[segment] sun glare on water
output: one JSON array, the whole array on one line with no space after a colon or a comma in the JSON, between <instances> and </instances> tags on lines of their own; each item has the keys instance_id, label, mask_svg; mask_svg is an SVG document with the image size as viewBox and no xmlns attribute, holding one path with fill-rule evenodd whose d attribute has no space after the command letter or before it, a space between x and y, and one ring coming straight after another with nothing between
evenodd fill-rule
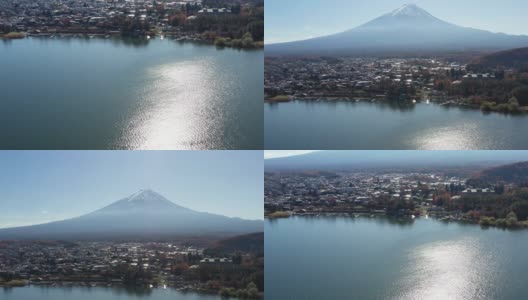
<instances>
[{"instance_id":1,"label":"sun glare on water","mask_svg":"<svg viewBox=\"0 0 528 300\"><path fill-rule=\"evenodd\" d=\"M216 75L214 61L205 59L194 61L188 61L158 66L147 70L148 84L144 84L142 90L138 91L142 98L134 116L127 124L122 143L125 148L142 150L157 149L188 149L197 149L212 148L219 144L224 130L223 125L222 99L221 94L223 89L230 88L219 81Z\"/></svg>"},{"instance_id":2,"label":"sun glare on water","mask_svg":"<svg viewBox=\"0 0 528 300\"><path fill-rule=\"evenodd\" d=\"M395 284L400 292L395 299L490 299L494 280L494 259L488 255L477 239L466 238L455 241L441 241L419 247L409 253L409 261L402 273L401 279Z\"/></svg>"}]
</instances>

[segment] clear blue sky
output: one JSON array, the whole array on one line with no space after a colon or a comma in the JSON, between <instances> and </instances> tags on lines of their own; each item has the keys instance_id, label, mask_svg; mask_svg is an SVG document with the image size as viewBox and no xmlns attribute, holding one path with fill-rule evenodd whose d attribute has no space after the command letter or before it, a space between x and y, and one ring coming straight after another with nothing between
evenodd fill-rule
<instances>
[{"instance_id":1,"label":"clear blue sky","mask_svg":"<svg viewBox=\"0 0 528 300\"><path fill-rule=\"evenodd\" d=\"M175 203L195 210L248 219L263 219L263 151L0 151L0 227L8 227L40 223L74 217L93 211L130 195L140 189L149 188L163 195Z\"/></svg>"},{"instance_id":2,"label":"clear blue sky","mask_svg":"<svg viewBox=\"0 0 528 300\"><path fill-rule=\"evenodd\" d=\"M344 31L356 27L393 10L407 3L414 3L426 10L437 18L462 26L492 31L513 34L528 34L528 1L524 0L421 0L321 0L265 0L265 43L273 43L305 39Z\"/></svg>"}]
</instances>

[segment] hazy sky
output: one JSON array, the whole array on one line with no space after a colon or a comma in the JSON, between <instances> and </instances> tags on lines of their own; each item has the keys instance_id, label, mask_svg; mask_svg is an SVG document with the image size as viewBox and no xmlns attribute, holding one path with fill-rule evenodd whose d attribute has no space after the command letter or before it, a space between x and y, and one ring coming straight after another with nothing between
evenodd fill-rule
<instances>
[{"instance_id":1,"label":"hazy sky","mask_svg":"<svg viewBox=\"0 0 528 300\"><path fill-rule=\"evenodd\" d=\"M441 0L418 0L412 1L402 0L276 0L266 0L265 29L265 43L273 43L304 39L336 33L351 29L367 22L383 14L390 12L407 3L414 3L426 10L437 18L462 26L512 34L528 34L528 0Z\"/></svg>"},{"instance_id":2,"label":"hazy sky","mask_svg":"<svg viewBox=\"0 0 528 300\"><path fill-rule=\"evenodd\" d=\"M263 151L0 151L0 228L40 223L74 217L96 210L111 203L126 197L140 189L149 188L163 195L177 204L196 210L249 219L263 219Z\"/></svg>"},{"instance_id":3,"label":"hazy sky","mask_svg":"<svg viewBox=\"0 0 528 300\"><path fill-rule=\"evenodd\" d=\"M317 150L268 150L264 151L264 158L267 159L282 157L286 157L291 156L304 154L316 151Z\"/></svg>"}]
</instances>

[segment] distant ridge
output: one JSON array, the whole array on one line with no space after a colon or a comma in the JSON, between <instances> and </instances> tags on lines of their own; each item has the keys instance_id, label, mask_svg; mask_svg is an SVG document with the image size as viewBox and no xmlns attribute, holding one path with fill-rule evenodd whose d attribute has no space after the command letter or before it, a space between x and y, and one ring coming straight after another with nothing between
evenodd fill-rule
<instances>
[{"instance_id":1,"label":"distant ridge","mask_svg":"<svg viewBox=\"0 0 528 300\"><path fill-rule=\"evenodd\" d=\"M237 252L255 253L260 254L264 254L264 232L259 232L250 234L238 236L228 238L218 241L208 249L208 252L213 253L226 255L230 253Z\"/></svg>"},{"instance_id":2,"label":"distant ridge","mask_svg":"<svg viewBox=\"0 0 528 300\"><path fill-rule=\"evenodd\" d=\"M519 69L523 68L528 70L528 46L523 48L519 48L498 52L483 56L475 60L469 64L468 68L472 70L500 69Z\"/></svg>"},{"instance_id":3,"label":"distant ridge","mask_svg":"<svg viewBox=\"0 0 528 300\"><path fill-rule=\"evenodd\" d=\"M476 152L471 155L467 155L466 151L394 151L389 154L385 151L378 151L374 150L364 151L349 151L329 150L316 152L295 156L265 160L265 170L270 172L275 171L300 170L339 170L403 168L430 167L469 166L478 165L479 167L492 166L528 160L526 153L514 151L509 151L500 156L493 153L495 151L488 151Z\"/></svg>"},{"instance_id":4,"label":"distant ridge","mask_svg":"<svg viewBox=\"0 0 528 300\"><path fill-rule=\"evenodd\" d=\"M407 4L401 7L353 29L341 33L300 41L278 44L265 45L266 55L280 55L313 54L324 55L367 54L416 53L450 51L495 51L520 47L528 47L528 36L516 36L463 27L440 20L428 12L414 4Z\"/></svg>"},{"instance_id":5,"label":"distant ridge","mask_svg":"<svg viewBox=\"0 0 528 300\"><path fill-rule=\"evenodd\" d=\"M32 239L57 239L72 240L95 239L117 239L121 240L140 239L153 239L201 237L224 237L263 231L263 221L252 221L195 211L178 205L170 201L161 195L151 190L141 190L129 196L91 213L71 219L38 225L12 228L0 229L0 239L13 239L17 240Z\"/></svg>"},{"instance_id":6,"label":"distant ridge","mask_svg":"<svg viewBox=\"0 0 528 300\"><path fill-rule=\"evenodd\" d=\"M478 184L480 185L485 184L508 183L520 184L528 186L528 161L522 162L504 165L487 169L481 172L477 175L470 179L469 183Z\"/></svg>"}]
</instances>

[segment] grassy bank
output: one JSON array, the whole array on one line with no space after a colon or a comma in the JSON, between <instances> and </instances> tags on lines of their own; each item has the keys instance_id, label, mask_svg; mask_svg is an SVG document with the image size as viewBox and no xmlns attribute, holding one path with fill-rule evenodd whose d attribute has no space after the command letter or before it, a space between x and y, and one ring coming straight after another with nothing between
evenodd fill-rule
<instances>
[{"instance_id":1,"label":"grassy bank","mask_svg":"<svg viewBox=\"0 0 528 300\"><path fill-rule=\"evenodd\" d=\"M215 38L214 43L217 47L227 47L243 49L256 49L263 48L265 44L261 41L254 41L251 35L252 34L246 33L242 38L238 39L234 39L223 37L219 37Z\"/></svg>"},{"instance_id":2,"label":"grassy bank","mask_svg":"<svg viewBox=\"0 0 528 300\"><path fill-rule=\"evenodd\" d=\"M518 221L517 216L513 212L509 214L508 214L506 218L499 218L495 219L494 217L481 217L479 223L482 226L487 227L512 228L528 228L528 221Z\"/></svg>"},{"instance_id":3,"label":"grassy bank","mask_svg":"<svg viewBox=\"0 0 528 300\"><path fill-rule=\"evenodd\" d=\"M285 95L280 95L273 97L269 98L265 98L266 101L271 102L276 102L278 103L283 102L289 102L293 99L289 96Z\"/></svg>"},{"instance_id":4,"label":"grassy bank","mask_svg":"<svg viewBox=\"0 0 528 300\"><path fill-rule=\"evenodd\" d=\"M10 32L6 34L0 36L0 38L9 39L21 39L26 37L26 34L21 32Z\"/></svg>"},{"instance_id":5,"label":"grassy bank","mask_svg":"<svg viewBox=\"0 0 528 300\"><path fill-rule=\"evenodd\" d=\"M13 280L9 281L0 281L0 287L20 287L25 286L29 283L27 281L23 280Z\"/></svg>"},{"instance_id":6,"label":"grassy bank","mask_svg":"<svg viewBox=\"0 0 528 300\"><path fill-rule=\"evenodd\" d=\"M482 103L480 108L482 111L489 112L496 112L513 114L517 114L528 113L528 107L525 107L519 106L518 102L510 100L510 102L508 103L504 103L498 104L495 102L484 102Z\"/></svg>"},{"instance_id":7,"label":"grassy bank","mask_svg":"<svg viewBox=\"0 0 528 300\"><path fill-rule=\"evenodd\" d=\"M290 216L290 214L288 212L278 211L267 215L266 217L270 219L281 218L289 218Z\"/></svg>"}]
</instances>

